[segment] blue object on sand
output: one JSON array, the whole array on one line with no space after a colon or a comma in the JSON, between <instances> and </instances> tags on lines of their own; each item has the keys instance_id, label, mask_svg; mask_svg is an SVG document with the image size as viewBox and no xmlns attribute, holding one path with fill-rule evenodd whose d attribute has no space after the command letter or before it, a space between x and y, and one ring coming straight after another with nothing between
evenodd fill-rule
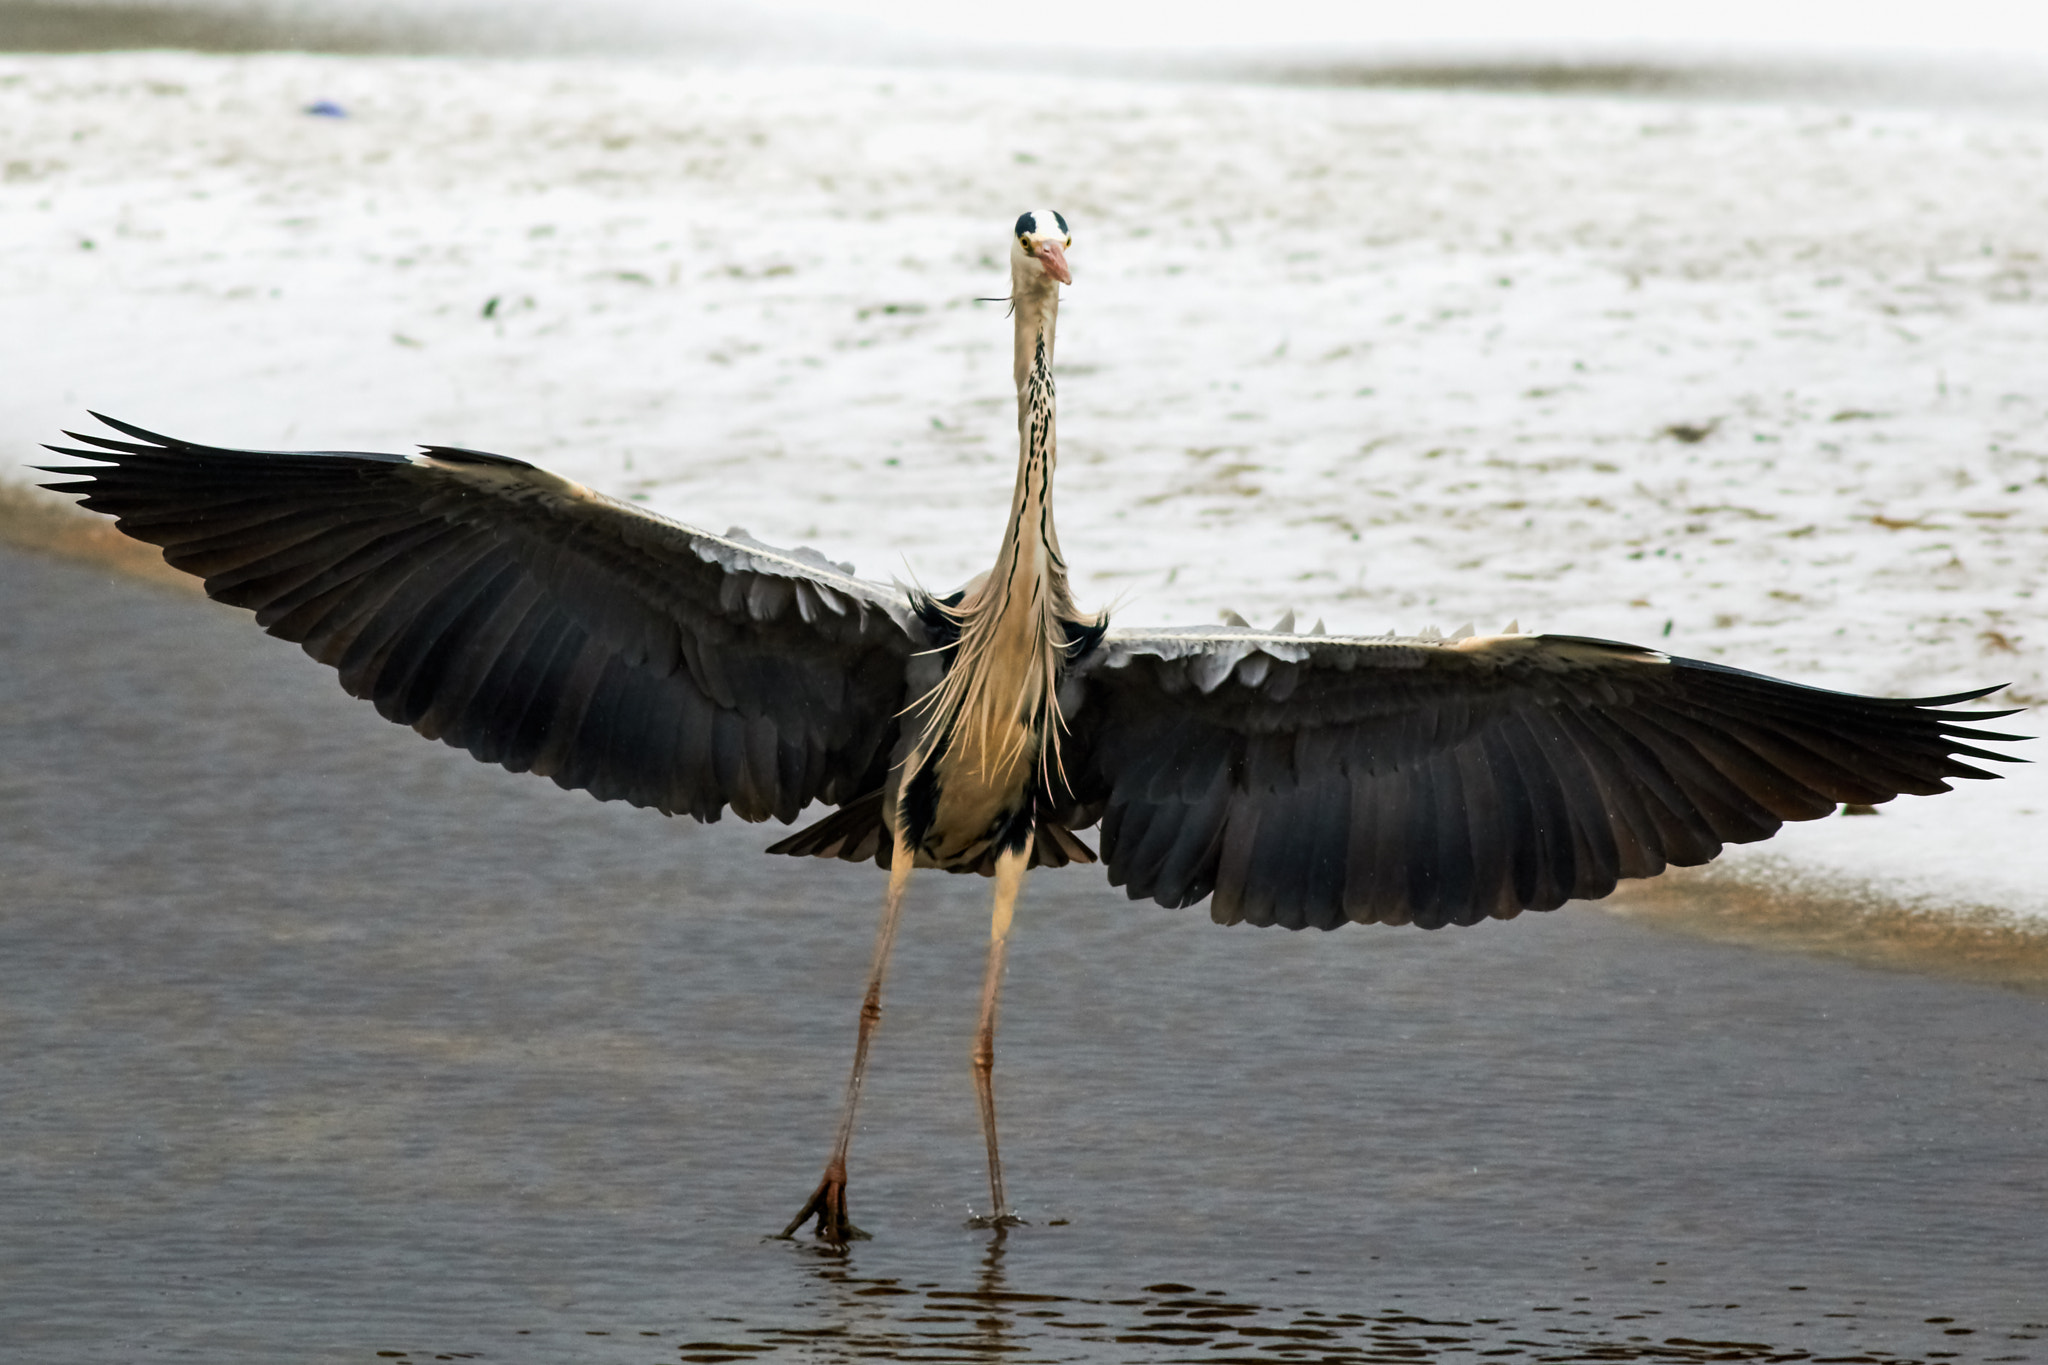
<instances>
[{"instance_id":1,"label":"blue object on sand","mask_svg":"<svg viewBox=\"0 0 2048 1365\"><path fill-rule=\"evenodd\" d=\"M314 116L332 118L346 118L347 114L344 108L332 100L321 99L305 107L304 113Z\"/></svg>"}]
</instances>

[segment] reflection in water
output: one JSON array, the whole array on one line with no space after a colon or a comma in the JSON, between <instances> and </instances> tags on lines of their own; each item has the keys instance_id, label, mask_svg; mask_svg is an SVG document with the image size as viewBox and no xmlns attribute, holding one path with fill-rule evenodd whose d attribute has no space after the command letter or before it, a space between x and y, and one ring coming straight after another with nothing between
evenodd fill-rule
<instances>
[{"instance_id":1,"label":"reflection in water","mask_svg":"<svg viewBox=\"0 0 2048 1365\"><path fill-rule=\"evenodd\" d=\"M1607 1315L1565 1304L1533 1306L1525 1316L1430 1318L1396 1306L1369 1312L1338 1312L1252 1302L1243 1293L1166 1281L1120 1297L1093 1298L1012 1290L1004 1277L1005 1241L998 1237L988 1248L974 1287L963 1289L858 1274L850 1252L799 1248L819 1261L813 1273L823 1292L813 1327L738 1326L718 1338L682 1342L678 1359L687 1362L730 1362L779 1356L824 1360L981 1361L1008 1359L1056 1361L1204 1362L1208 1365L1252 1365L1279 1360L1358 1362L1498 1360L1540 1365L1580 1362L1813 1362L1817 1365L1909 1365L1961 1360L2028 1362L2033 1332L1986 1334L1946 1316L1927 1318L1917 1354L1865 1345L1855 1308L1814 1304L1812 1338L1788 1345L1745 1339L1739 1304L1690 1305L1695 1310L1721 1310L1731 1319L1726 1336L1660 1335L1657 1309ZM1895 1320L1876 1330L1888 1345L1900 1347Z\"/></svg>"},{"instance_id":2,"label":"reflection in water","mask_svg":"<svg viewBox=\"0 0 2048 1365\"><path fill-rule=\"evenodd\" d=\"M867 1357L913 1351L918 1359L986 1359L999 1355L1032 1355L1034 1348L1019 1339L1019 1318L1059 1318L1061 1312L1025 1306L1069 1302L1061 1296L1012 1291L1006 1285L1002 1264L1008 1245L1000 1229L986 1251L973 1289L949 1290L926 1284L905 1288L898 1279L862 1277L854 1272L848 1252L819 1249L818 1280L829 1289L837 1328L836 1355ZM755 1355L792 1339L816 1347L819 1338L806 1331L762 1330L763 1341L746 1348ZM692 1356L686 1346L683 1360L735 1359L713 1353Z\"/></svg>"}]
</instances>

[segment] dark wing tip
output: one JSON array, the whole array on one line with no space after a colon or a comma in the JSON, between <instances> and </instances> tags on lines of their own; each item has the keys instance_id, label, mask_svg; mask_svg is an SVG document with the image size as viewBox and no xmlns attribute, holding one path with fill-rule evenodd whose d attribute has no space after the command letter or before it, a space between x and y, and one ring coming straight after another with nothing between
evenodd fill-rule
<instances>
[{"instance_id":1,"label":"dark wing tip","mask_svg":"<svg viewBox=\"0 0 2048 1365\"><path fill-rule=\"evenodd\" d=\"M1999 711L1949 712L1945 718L1970 722L1968 727L1956 727L1973 729L1977 724L1985 720L1994 720L2022 713L2028 708L2013 708ZM2019 739L2034 738L2026 735L2001 735L2000 738ZM1979 734L1990 733L1976 729Z\"/></svg>"},{"instance_id":2,"label":"dark wing tip","mask_svg":"<svg viewBox=\"0 0 2048 1365\"><path fill-rule=\"evenodd\" d=\"M160 448L172 448L187 444L173 438L167 437L113 417L88 409L89 415L103 424L128 435L151 443ZM80 440L95 441L100 439L67 431L66 434Z\"/></svg>"},{"instance_id":3,"label":"dark wing tip","mask_svg":"<svg viewBox=\"0 0 2048 1365\"><path fill-rule=\"evenodd\" d=\"M1899 704L1922 708L1943 707L1973 700L2004 690L2010 683L2001 683L1959 693L1933 697L1903 699ZM1979 718L1992 718L2019 713L2027 708L2021 707L1994 712L1972 713Z\"/></svg>"},{"instance_id":4,"label":"dark wing tip","mask_svg":"<svg viewBox=\"0 0 2048 1365\"><path fill-rule=\"evenodd\" d=\"M102 486L102 477L116 471L109 466L115 464L113 457L97 451L86 451L46 445L42 448L63 455L100 461L104 463L55 466L36 465L28 467L42 473L66 476L70 481L40 483L35 486L48 491L71 494L86 494Z\"/></svg>"},{"instance_id":5,"label":"dark wing tip","mask_svg":"<svg viewBox=\"0 0 2048 1365\"><path fill-rule=\"evenodd\" d=\"M64 454L122 464L118 456L166 456L237 460L251 458L331 459L339 458L401 464L411 463L407 456L385 452L320 450L312 451L289 451L216 447L165 436L95 411L89 415L118 431L134 437L137 441L122 441L94 434L65 430L64 435L96 449L79 450L50 446L44 448ZM531 468L523 462L479 452L457 452L448 458L459 459L466 455L474 462L508 464Z\"/></svg>"},{"instance_id":6,"label":"dark wing tip","mask_svg":"<svg viewBox=\"0 0 2048 1365\"><path fill-rule=\"evenodd\" d=\"M1965 745L1958 745L1951 748L1950 754L1985 760L2013 764L2027 764L2033 761L2019 756L1985 750ZM1979 772L1974 775L1996 778L2001 774Z\"/></svg>"},{"instance_id":7,"label":"dark wing tip","mask_svg":"<svg viewBox=\"0 0 2048 1365\"><path fill-rule=\"evenodd\" d=\"M85 450L68 449L47 445L43 448L63 453L98 459L110 459L109 455L102 452L113 452L117 454L163 454L177 448L173 446L163 446L116 440L98 435L67 430L62 434L94 448Z\"/></svg>"}]
</instances>

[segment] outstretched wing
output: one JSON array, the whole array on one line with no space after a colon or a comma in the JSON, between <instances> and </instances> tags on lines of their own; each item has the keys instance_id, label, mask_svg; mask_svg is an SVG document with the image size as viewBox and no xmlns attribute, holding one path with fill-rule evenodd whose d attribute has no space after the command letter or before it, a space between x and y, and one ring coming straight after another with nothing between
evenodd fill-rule
<instances>
[{"instance_id":1,"label":"outstretched wing","mask_svg":"<svg viewBox=\"0 0 2048 1365\"><path fill-rule=\"evenodd\" d=\"M811 551L776 551L735 532L720 537L675 523L507 457L435 446L414 457L350 452L254 452L194 446L101 417L134 441L67 433L88 448L49 448L104 464L49 468L81 480L46 485L116 517L123 532L162 547L170 565L202 577L210 597L255 611L259 624L337 670L343 687L391 719L512 770L545 774L564 787L710 821L728 806L745 820L792 819L812 800L843 804L879 784L885 771L913 655L927 644L903 591L863 581Z\"/></svg>"},{"instance_id":2,"label":"outstretched wing","mask_svg":"<svg viewBox=\"0 0 2048 1365\"><path fill-rule=\"evenodd\" d=\"M1828 692L1623 644L1571 637L1513 635L1444 640L1326 637L1203 627L1112 633L1069 679L1062 701L1072 726L1062 753L1070 790L1048 815L1071 824L1102 820L1101 852L1112 883L1171 907L1213 896L1216 921L1333 928L1347 920L1442 927L1608 895L1620 879L1711 860L1726 844L1769 838L1784 822L1828 815L1837 804L1947 791L1947 778L1993 776L1957 758L2012 760L1966 742L2016 739L1959 723L2013 712L1963 713L1938 709L1997 689L1909 701Z\"/></svg>"}]
</instances>

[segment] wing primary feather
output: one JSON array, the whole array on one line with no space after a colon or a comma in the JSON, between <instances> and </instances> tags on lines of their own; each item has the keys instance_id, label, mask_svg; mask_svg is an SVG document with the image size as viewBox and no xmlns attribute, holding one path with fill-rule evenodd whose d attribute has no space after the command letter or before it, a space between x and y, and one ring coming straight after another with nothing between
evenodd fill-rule
<instances>
[{"instance_id":1,"label":"wing primary feather","mask_svg":"<svg viewBox=\"0 0 2048 1365\"><path fill-rule=\"evenodd\" d=\"M1208 788L1196 801L1186 804L1170 845L1156 863L1156 896L1170 906L1184 906L1196 903L1212 889L1225 816L1230 803L1231 788L1228 764L1217 764L1212 772Z\"/></svg>"},{"instance_id":2,"label":"wing primary feather","mask_svg":"<svg viewBox=\"0 0 2048 1365\"><path fill-rule=\"evenodd\" d=\"M1409 763L1398 770L1404 779L1406 825L1401 851L1406 873L1405 890L1409 921L1422 929L1439 929L1447 922L1444 911L1445 858L1441 840L1438 772L1428 763Z\"/></svg>"},{"instance_id":3,"label":"wing primary feather","mask_svg":"<svg viewBox=\"0 0 2048 1365\"><path fill-rule=\"evenodd\" d=\"M1573 875L1567 886L1571 899L1597 898L1611 893L1618 883L1620 859L1606 789L1600 771L1584 748L1576 742L1573 723L1574 701L1566 699L1542 711L1544 754L1556 774L1570 828Z\"/></svg>"},{"instance_id":4,"label":"wing primary feather","mask_svg":"<svg viewBox=\"0 0 2048 1365\"><path fill-rule=\"evenodd\" d=\"M1617 721L1655 750L1689 804L1711 832L1710 859L1726 843L1755 841L1776 832L1783 822L1730 781L1686 734L1672 730L1668 715L1642 710L1613 713Z\"/></svg>"},{"instance_id":5,"label":"wing primary feather","mask_svg":"<svg viewBox=\"0 0 2048 1365\"><path fill-rule=\"evenodd\" d=\"M1548 911L1568 901L1576 876L1570 827L1570 807L1540 739L1525 717L1518 713L1504 716L1499 723L1501 734L1527 796L1532 836L1518 859L1516 883L1527 909Z\"/></svg>"},{"instance_id":6,"label":"wing primary feather","mask_svg":"<svg viewBox=\"0 0 2048 1365\"><path fill-rule=\"evenodd\" d=\"M1465 923L1496 915L1508 899L1507 851L1509 847L1508 823L1504 815L1499 779L1484 741L1475 737L1450 752L1445 758L1457 768L1459 787L1463 794L1466 855L1470 863L1470 883L1467 895L1472 917Z\"/></svg>"},{"instance_id":7,"label":"wing primary feather","mask_svg":"<svg viewBox=\"0 0 2048 1365\"><path fill-rule=\"evenodd\" d=\"M507 753L503 765L517 772L534 772L554 721L563 659L581 654L582 632L555 610L542 616L527 648L511 663L502 711L503 739Z\"/></svg>"},{"instance_id":8,"label":"wing primary feather","mask_svg":"<svg viewBox=\"0 0 2048 1365\"><path fill-rule=\"evenodd\" d=\"M1296 930L1305 927L1304 898L1305 865L1312 832L1303 814L1312 790L1296 787L1272 798L1272 818L1261 819L1245 872L1244 913L1248 923L1279 926Z\"/></svg>"},{"instance_id":9,"label":"wing primary feather","mask_svg":"<svg viewBox=\"0 0 2048 1365\"><path fill-rule=\"evenodd\" d=\"M1556 714L1561 734L1573 744L1584 766L1598 786L1598 802L1605 816L1614 855L1613 869L1617 877L1649 877L1665 870L1660 838L1646 805L1671 790L1660 764L1642 764L1627 736L1615 730L1595 707L1557 707Z\"/></svg>"},{"instance_id":10,"label":"wing primary feather","mask_svg":"<svg viewBox=\"0 0 2048 1365\"><path fill-rule=\"evenodd\" d=\"M1416 901L1417 922L1422 924L1424 915L1436 925L1468 923L1472 905L1473 869L1466 800L1459 767L1444 754L1436 754L1416 767L1418 776L1427 774L1427 799L1419 804L1426 821L1410 856L1421 862L1427 859L1426 899Z\"/></svg>"},{"instance_id":11,"label":"wing primary feather","mask_svg":"<svg viewBox=\"0 0 2048 1365\"><path fill-rule=\"evenodd\" d=\"M1307 926L1330 932L1346 922L1344 906L1345 858L1351 821L1350 784L1340 777L1320 785L1303 816L1312 833L1307 861L1303 871L1303 918Z\"/></svg>"},{"instance_id":12,"label":"wing primary feather","mask_svg":"<svg viewBox=\"0 0 2048 1365\"><path fill-rule=\"evenodd\" d=\"M1219 853L1216 885L1212 895L1212 919L1219 924L1240 923L1248 918L1244 905L1249 858L1256 839L1260 812L1256 805L1241 798L1233 800L1225 818L1222 845ZM1255 924L1262 922L1254 918L1249 921Z\"/></svg>"},{"instance_id":13,"label":"wing primary feather","mask_svg":"<svg viewBox=\"0 0 2048 1365\"><path fill-rule=\"evenodd\" d=\"M468 537L447 527L438 527L434 535L421 537L413 552L378 576L362 579L364 591L353 604L355 626L347 647L334 664L345 689L353 696L375 698L376 682L394 645L443 584L445 572L460 565L463 552L472 549Z\"/></svg>"},{"instance_id":14,"label":"wing primary feather","mask_svg":"<svg viewBox=\"0 0 2048 1365\"><path fill-rule=\"evenodd\" d=\"M488 610L492 588L499 580L502 568L483 555L482 546L471 545L469 559L452 570L443 586L404 623L380 670L373 698L386 718L414 727L431 710L448 672L472 638L477 615Z\"/></svg>"},{"instance_id":15,"label":"wing primary feather","mask_svg":"<svg viewBox=\"0 0 2048 1365\"><path fill-rule=\"evenodd\" d=\"M464 746L481 759L520 773L526 769L515 743L520 719L528 697L529 657L549 639L549 628L556 624L552 608L542 593L535 591L511 599L516 614L488 665L466 712L469 731Z\"/></svg>"}]
</instances>

